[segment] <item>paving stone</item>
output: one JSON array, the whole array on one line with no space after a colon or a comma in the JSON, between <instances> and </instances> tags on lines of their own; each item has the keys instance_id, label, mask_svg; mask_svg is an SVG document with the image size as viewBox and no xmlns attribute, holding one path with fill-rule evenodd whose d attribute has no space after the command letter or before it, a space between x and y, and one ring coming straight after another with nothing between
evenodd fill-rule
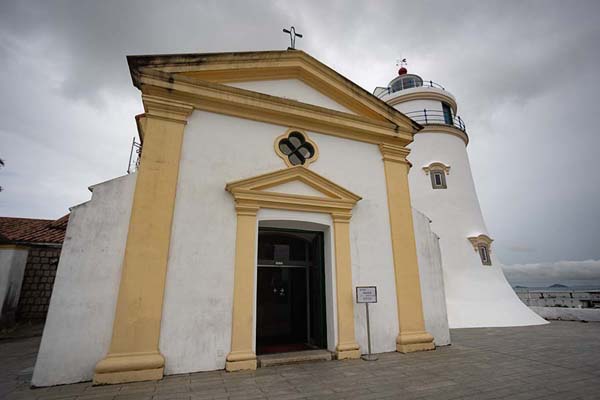
<instances>
[{"instance_id":1,"label":"paving stone","mask_svg":"<svg viewBox=\"0 0 600 400\"><path fill-rule=\"evenodd\" d=\"M513 400L542 399L600 399L600 323L554 322L546 326L505 328L461 329L452 331L453 345L439 348L435 351L406 354L390 353L380 354L378 361L369 363L359 360L349 360L277 366L251 371L231 373L216 371L168 376L157 382L144 382L120 385L92 386L90 382L39 389L30 389L27 382L31 374L22 371L30 371L35 361L39 338L0 340L0 398L13 400L171 400L302 399L370 399L435 400L466 399L481 400L509 398Z\"/></svg>"}]
</instances>

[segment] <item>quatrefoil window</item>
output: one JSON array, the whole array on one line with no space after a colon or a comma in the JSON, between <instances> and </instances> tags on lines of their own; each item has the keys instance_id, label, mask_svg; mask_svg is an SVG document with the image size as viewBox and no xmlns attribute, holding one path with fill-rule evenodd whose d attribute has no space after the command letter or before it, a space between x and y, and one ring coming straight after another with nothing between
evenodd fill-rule
<instances>
[{"instance_id":1,"label":"quatrefoil window","mask_svg":"<svg viewBox=\"0 0 600 400\"><path fill-rule=\"evenodd\" d=\"M317 155L317 149L315 145L306 135L306 134L297 130L290 130L285 134L277 138L275 145L276 151L281 158L285 161L288 166L308 165L316 159Z\"/></svg>"}]
</instances>

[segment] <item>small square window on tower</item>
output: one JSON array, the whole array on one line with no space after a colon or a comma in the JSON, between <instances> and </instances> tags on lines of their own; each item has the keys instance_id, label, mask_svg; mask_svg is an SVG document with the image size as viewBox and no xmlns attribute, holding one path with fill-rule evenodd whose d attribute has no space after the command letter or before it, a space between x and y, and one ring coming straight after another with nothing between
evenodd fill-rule
<instances>
[{"instance_id":1,"label":"small square window on tower","mask_svg":"<svg viewBox=\"0 0 600 400\"><path fill-rule=\"evenodd\" d=\"M433 171L430 173L431 177L432 185L433 189L443 189L447 188L446 183L445 177L445 173L441 171Z\"/></svg>"},{"instance_id":2,"label":"small square window on tower","mask_svg":"<svg viewBox=\"0 0 600 400\"><path fill-rule=\"evenodd\" d=\"M423 168L426 174L426 175L430 175L433 190L434 189L447 189L446 177L449 173L450 167L442 163L438 162L434 162L429 165Z\"/></svg>"},{"instance_id":3,"label":"small square window on tower","mask_svg":"<svg viewBox=\"0 0 600 400\"><path fill-rule=\"evenodd\" d=\"M474 237L469 237L468 239L473 246L475 251L479 254L482 264L488 266L492 265L490 254L491 250L491 244L493 240L488 236L484 234Z\"/></svg>"},{"instance_id":4,"label":"small square window on tower","mask_svg":"<svg viewBox=\"0 0 600 400\"><path fill-rule=\"evenodd\" d=\"M489 257L489 254L487 246L488 245L482 244L480 245L479 246L479 254L483 265L491 265L491 261Z\"/></svg>"}]
</instances>

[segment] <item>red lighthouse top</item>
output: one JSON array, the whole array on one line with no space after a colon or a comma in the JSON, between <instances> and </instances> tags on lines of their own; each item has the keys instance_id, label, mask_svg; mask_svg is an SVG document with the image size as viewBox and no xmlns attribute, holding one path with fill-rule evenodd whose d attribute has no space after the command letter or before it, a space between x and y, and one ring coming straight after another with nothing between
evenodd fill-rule
<instances>
[{"instance_id":1,"label":"red lighthouse top","mask_svg":"<svg viewBox=\"0 0 600 400\"><path fill-rule=\"evenodd\" d=\"M407 70L403 65L398 71L398 75L402 75L407 74L408 71Z\"/></svg>"}]
</instances>

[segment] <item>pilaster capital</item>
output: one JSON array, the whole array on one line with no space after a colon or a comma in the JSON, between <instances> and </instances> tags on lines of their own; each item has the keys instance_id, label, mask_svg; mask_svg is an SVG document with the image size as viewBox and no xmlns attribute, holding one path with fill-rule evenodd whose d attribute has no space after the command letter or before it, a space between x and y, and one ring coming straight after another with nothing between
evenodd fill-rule
<instances>
[{"instance_id":1,"label":"pilaster capital","mask_svg":"<svg viewBox=\"0 0 600 400\"><path fill-rule=\"evenodd\" d=\"M260 207L256 205L250 204L236 204L235 206L237 215L240 216L256 216Z\"/></svg>"},{"instance_id":2,"label":"pilaster capital","mask_svg":"<svg viewBox=\"0 0 600 400\"><path fill-rule=\"evenodd\" d=\"M331 213L332 218L335 223L349 223L351 219L352 215L350 211L346 212L335 212Z\"/></svg>"},{"instance_id":3,"label":"pilaster capital","mask_svg":"<svg viewBox=\"0 0 600 400\"><path fill-rule=\"evenodd\" d=\"M178 123L187 124L187 119L194 109L194 107L190 104L166 98L143 94L142 97L146 117L156 118Z\"/></svg>"},{"instance_id":4,"label":"pilaster capital","mask_svg":"<svg viewBox=\"0 0 600 400\"><path fill-rule=\"evenodd\" d=\"M410 149L400 146L385 144L381 143L379 147L384 161L388 161L405 164L411 167L412 165L406 158L410 152Z\"/></svg>"}]
</instances>

